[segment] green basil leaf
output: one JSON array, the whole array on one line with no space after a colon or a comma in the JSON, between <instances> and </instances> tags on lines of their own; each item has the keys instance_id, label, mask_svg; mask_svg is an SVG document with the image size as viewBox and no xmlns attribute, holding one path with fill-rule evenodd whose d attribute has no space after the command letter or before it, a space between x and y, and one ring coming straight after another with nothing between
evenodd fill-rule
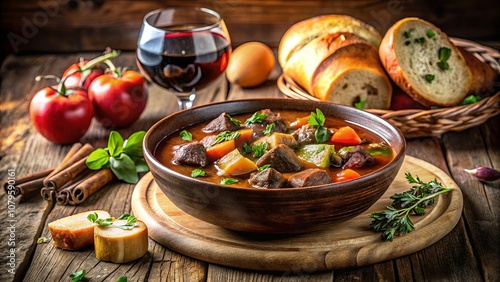
<instances>
[{"instance_id":1,"label":"green basil leaf","mask_svg":"<svg viewBox=\"0 0 500 282\"><path fill-rule=\"evenodd\" d=\"M82 269L82 270L72 273L69 276L72 282L75 282L82 281L85 276L87 272L85 269Z\"/></svg>"},{"instance_id":2,"label":"green basil leaf","mask_svg":"<svg viewBox=\"0 0 500 282\"><path fill-rule=\"evenodd\" d=\"M464 105L472 104L477 102L481 100L481 97L476 95L470 95L468 96L463 100L461 104Z\"/></svg>"},{"instance_id":3,"label":"green basil leaf","mask_svg":"<svg viewBox=\"0 0 500 282\"><path fill-rule=\"evenodd\" d=\"M317 108L316 109L316 113L312 112L311 113L309 118L308 121L309 124L314 127L318 127L323 126L325 121L325 117L321 110Z\"/></svg>"},{"instance_id":4,"label":"green basil leaf","mask_svg":"<svg viewBox=\"0 0 500 282\"><path fill-rule=\"evenodd\" d=\"M435 32L434 34L433 30L429 29L430 30L427 30L426 34L428 38L434 38L435 36Z\"/></svg>"},{"instance_id":5,"label":"green basil leaf","mask_svg":"<svg viewBox=\"0 0 500 282\"><path fill-rule=\"evenodd\" d=\"M123 214L117 219L120 220L124 220L128 219L128 218L133 215L131 215L127 213Z\"/></svg>"},{"instance_id":6,"label":"green basil leaf","mask_svg":"<svg viewBox=\"0 0 500 282\"><path fill-rule=\"evenodd\" d=\"M124 142L124 146L123 151L127 153L127 155L132 156L144 157L143 156L143 140L146 133L145 131L138 131L129 136L129 138Z\"/></svg>"},{"instance_id":7,"label":"green basil leaf","mask_svg":"<svg viewBox=\"0 0 500 282\"><path fill-rule=\"evenodd\" d=\"M93 170L97 170L106 167L109 163L109 156L107 151L101 148L98 148L91 153L87 159L86 162L87 167Z\"/></svg>"},{"instance_id":8,"label":"green basil leaf","mask_svg":"<svg viewBox=\"0 0 500 282\"><path fill-rule=\"evenodd\" d=\"M87 217L88 220L94 223L95 223L98 218L98 215L95 211L93 214L89 214Z\"/></svg>"},{"instance_id":9,"label":"green basil leaf","mask_svg":"<svg viewBox=\"0 0 500 282\"><path fill-rule=\"evenodd\" d=\"M149 168L145 160L143 159L135 159L135 160L132 158L134 160L136 168L137 173L148 172L149 170Z\"/></svg>"},{"instance_id":10,"label":"green basil leaf","mask_svg":"<svg viewBox=\"0 0 500 282\"><path fill-rule=\"evenodd\" d=\"M109 136L108 143L108 148L110 156L115 157L119 156L123 149L123 145L124 141L121 135L116 131L111 131Z\"/></svg>"},{"instance_id":11,"label":"green basil leaf","mask_svg":"<svg viewBox=\"0 0 500 282\"><path fill-rule=\"evenodd\" d=\"M426 76L425 74L425 80L426 78L427 82L431 83L435 78L435 75L431 74L427 74Z\"/></svg>"},{"instance_id":12,"label":"green basil leaf","mask_svg":"<svg viewBox=\"0 0 500 282\"><path fill-rule=\"evenodd\" d=\"M122 276L118 278L116 282L127 282L128 281L126 276Z\"/></svg>"},{"instance_id":13,"label":"green basil leaf","mask_svg":"<svg viewBox=\"0 0 500 282\"><path fill-rule=\"evenodd\" d=\"M125 182L133 184L137 183L139 179L136 169L136 166L134 162L127 154L121 154L117 157L110 157L110 168L117 178Z\"/></svg>"}]
</instances>

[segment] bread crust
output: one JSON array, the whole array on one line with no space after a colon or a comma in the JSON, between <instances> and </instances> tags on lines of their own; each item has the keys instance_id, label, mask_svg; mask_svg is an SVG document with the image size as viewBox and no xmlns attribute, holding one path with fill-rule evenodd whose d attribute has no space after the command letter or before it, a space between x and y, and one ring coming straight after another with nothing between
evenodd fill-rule
<instances>
[{"instance_id":1,"label":"bread crust","mask_svg":"<svg viewBox=\"0 0 500 282\"><path fill-rule=\"evenodd\" d=\"M406 18L399 21L389 28L382 41L379 48L379 54L382 64L393 81L413 99L419 103L427 107L436 106L440 106L444 107L453 106L461 102L465 97L469 91L471 83L471 73L461 53L449 39L445 33L430 23L418 18ZM460 68L465 73L463 79L457 82L458 86L448 88L449 92L449 99L440 99L441 97L432 91L428 91L419 86L423 85L417 82L408 75L414 69L409 69L402 66L401 59L397 55L396 48L403 48L407 46L396 46L395 37L400 36L405 32L403 26L410 22L415 22L422 23L432 29L436 34L439 33L440 37L443 41L443 45L450 48L456 63L452 67ZM438 50L435 51L436 57L428 59L437 61Z\"/></svg>"},{"instance_id":2,"label":"bread crust","mask_svg":"<svg viewBox=\"0 0 500 282\"><path fill-rule=\"evenodd\" d=\"M346 32L352 33L364 39L378 47L382 38L381 34L373 27L353 17L345 15L331 14L310 18L297 23L291 26L282 37L278 49L278 60L283 69L286 65L288 61L294 53L298 51L311 41L320 36L327 33Z\"/></svg>"},{"instance_id":3,"label":"bread crust","mask_svg":"<svg viewBox=\"0 0 500 282\"><path fill-rule=\"evenodd\" d=\"M472 76L472 80L469 92L469 94L481 95L482 94L493 92L493 86L498 77L497 73L490 65L486 63L481 61L472 54L463 48L457 47L460 51L464 58L471 71Z\"/></svg>"}]
</instances>

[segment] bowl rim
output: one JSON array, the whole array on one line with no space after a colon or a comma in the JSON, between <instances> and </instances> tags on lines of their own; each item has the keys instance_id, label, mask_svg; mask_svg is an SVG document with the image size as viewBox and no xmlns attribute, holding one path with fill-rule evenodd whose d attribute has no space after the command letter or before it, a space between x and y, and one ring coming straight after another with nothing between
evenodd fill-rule
<instances>
[{"instance_id":1,"label":"bowl rim","mask_svg":"<svg viewBox=\"0 0 500 282\"><path fill-rule=\"evenodd\" d=\"M374 114L349 106L326 101L307 101L295 99L283 98L249 98L245 99L238 99L215 102L210 103L175 112L161 119L148 129L143 140L143 150L145 158L148 162L152 162L156 167L163 171L185 180L193 181L197 184L231 190L252 191L258 193L276 193L279 191L296 191L319 190L337 188L348 188L352 185L361 184L374 178L378 178L383 169L390 169L394 166L403 161L406 151L406 139L398 128L380 117ZM330 106L344 108L344 109L357 111L361 114L376 121L392 131L398 138L401 142L401 149L389 163L378 169L362 176L358 178L335 183L293 188L257 188L234 185L225 185L187 176L169 168L161 163L154 155L158 143L154 144L154 148L149 148L147 141L156 129L168 120L191 111L219 105L250 102L250 103L261 102L266 105L265 101L281 101L279 100L296 101L302 103L306 102L312 104L326 104ZM385 137L365 126L364 128L379 136L387 142L389 142ZM190 124L171 132L172 133L179 131L196 123ZM169 134L160 139L164 140ZM344 184L350 184L348 187ZM205 120L199 122L206 122Z\"/></svg>"}]
</instances>

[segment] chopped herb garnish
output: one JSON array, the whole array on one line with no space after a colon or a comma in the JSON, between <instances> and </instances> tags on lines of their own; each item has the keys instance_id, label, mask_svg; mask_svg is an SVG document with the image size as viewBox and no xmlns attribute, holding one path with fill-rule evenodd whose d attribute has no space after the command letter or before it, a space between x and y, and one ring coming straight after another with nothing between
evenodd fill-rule
<instances>
[{"instance_id":1,"label":"chopped herb garnish","mask_svg":"<svg viewBox=\"0 0 500 282\"><path fill-rule=\"evenodd\" d=\"M451 54L451 49L445 47L441 47L439 50L439 59L437 63L440 68L444 70L448 70L449 68L449 66L447 60L450 58Z\"/></svg>"},{"instance_id":2,"label":"chopped herb garnish","mask_svg":"<svg viewBox=\"0 0 500 282\"><path fill-rule=\"evenodd\" d=\"M128 280L126 276L122 276L118 278L116 282L127 282Z\"/></svg>"},{"instance_id":3,"label":"chopped herb garnish","mask_svg":"<svg viewBox=\"0 0 500 282\"><path fill-rule=\"evenodd\" d=\"M418 177L414 178L410 173L406 173L406 177L409 183L416 184L419 185L412 186L411 190L400 194L398 193L390 197L394 202L388 207L386 211L372 213L368 216L373 219L369 227L375 231L382 231L383 233L382 237L386 241L392 241L395 234L404 235L411 232L415 229L409 215L411 211L417 215L421 215L425 214L425 208L433 204L434 204L434 198L439 195L448 192L452 190L452 188L445 188L435 179L428 183L421 181Z\"/></svg>"},{"instance_id":4,"label":"chopped herb garnish","mask_svg":"<svg viewBox=\"0 0 500 282\"><path fill-rule=\"evenodd\" d=\"M405 42L406 47L407 46L411 44L412 43L408 40L406 41Z\"/></svg>"},{"instance_id":5,"label":"chopped herb garnish","mask_svg":"<svg viewBox=\"0 0 500 282\"><path fill-rule=\"evenodd\" d=\"M311 113L308 122L310 125L316 128L315 134L315 138L317 143L323 143L327 141L330 137L330 133L324 125L326 119L324 115L320 109L316 109L316 113L312 112Z\"/></svg>"},{"instance_id":6,"label":"chopped herb garnish","mask_svg":"<svg viewBox=\"0 0 500 282\"><path fill-rule=\"evenodd\" d=\"M268 147L268 143L266 142L263 143L251 146L251 150L254 152L253 157L257 158L260 157L264 154Z\"/></svg>"},{"instance_id":7,"label":"chopped herb garnish","mask_svg":"<svg viewBox=\"0 0 500 282\"><path fill-rule=\"evenodd\" d=\"M113 227L122 229L126 230L134 228L136 225L137 218L136 217L129 214L124 214L122 215L117 219L122 220L126 220L126 223L122 224L118 224L114 222L112 218L100 219L95 211L93 214L89 214L87 217L88 220L102 227Z\"/></svg>"},{"instance_id":8,"label":"chopped herb garnish","mask_svg":"<svg viewBox=\"0 0 500 282\"><path fill-rule=\"evenodd\" d=\"M252 150L251 146L246 143L244 143L242 149L242 153L244 154L248 154L252 152Z\"/></svg>"},{"instance_id":9,"label":"chopped herb garnish","mask_svg":"<svg viewBox=\"0 0 500 282\"><path fill-rule=\"evenodd\" d=\"M464 105L472 104L477 102L481 100L481 97L476 95L470 95L468 96L463 100L461 104Z\"/></svg>"},{"instance_id":10,"label":"chopped herb garnish","mask_svg":"<svg viewBox=\"0 0 500 282\"><path fill-rule=\"evenodd\" d=\"M363 109L364 109L366 103L366 99L364 99L356 103L354 103L354 105L355 107L362 110Z\"/></svg>"},{"instance_id":11,"label":"chopped herb garnish","mask_svg":"<svg viewBox=\"0 0 500 282\"><path fill-rule=\"evenodd\" d=\"M198 177L206 176L206 172L204 170L200 169L194 169L191 173L191 177L195 178Z\"/></svg>"},{"instance_id":12,"label":"chopped herb garnish","mask_svg":"<svg viewBox=\"0 0 500 282\"><path fill-rule=\"evenodd\" d=\"M240 135L240 132L236 131L224 131L220 133L214 138L214 139L211 145L212 146L225 141L233 140L237 139Z\"/></svg>"},{"instance_id":13,"label":"chopped herb garnish","mask_svg":"<svg viewBox=\"0 0 500 282\"><path fill-rule=\"evenodd\" d=\"M188 141L192 141L192 134L186 130L184 130L180 132L180 136L182 140Z\"/></svg>"},{"instance_id":14,"label":"chopped herb garnish","mask_svg":"<svg viewBox=\"0 0 500 282\"><path fill-rule=\"evenodd\" d=\"M251 117L246 120L246 124L258 123L262 123L267 117L267 115L260 112L255 112Z\"/></svg>"},{"instance_id":15,"label":"chopped herb garnish","mask_svg":"<svg viewBox=\"0 0 500 282\"><path fill-rule=\"evenodd\" d=\"M268 164L266 164L264 165L260 167L259 166L257 170L260 171L264 170L270 167L272 165Z\"/></svg>"},{"instance_id":16,"label":"chopped herb garnish","mask_svg":"<svg viewBox=\"0 0 500 282\"><path fill-rule=\"evenodd\" d=\"M266 135L271 135L274 131L275 124L274 122L272 123L267 125L264 131L262 132Z\"/></svg>"},{"instance_id":17,"label":"chopped herb garnish","mask_svg":"<svg viewBox=\"0 0 500 282\"><path fill-rule=\"evenodd\" d=\"M235 184L235 183L239 182L239 180L232 178L222 178L220 182L220 184L227 185Z\"/></svg>"},{"instance_id":18,"label":"chopped herb garnish","mask_svg":"<svg viewBox=\"0 0 500 282\"><path fill-rule=\"evenodd\" d=\"M226 112L226 116L229 118L230 122L236 125L241 125L242 122L238 120L233 118L228 114Z\"/></svg>"},{"instance_id":19,"label":"chopped herb garnish","mask_svg":"<svg viewBox=\"0 0 500 282\"><path fill-rule=\"evenodd\" d=\"M87 272L85 269L83 269L81 270L70 274L69 277L71 280L71 282L78 282L83 280Z\"/></svg>"},{"instance_id":20,"label":"chopped herb garnish","mask_svg":"<svg viewBox=\"0 0 500 282\"><path fill-rule=\"evenodd\" d=\"M404 34L405 38L410 38L411 36L411 31L405 31Z\"/></svg>"},{"instance_id":21,"label":"chopped herb garnish","mask_svg":"<svg viewBox=\"0 0 500 282\"><path fill-rule=\"evenodd\" d=\"M435 75L431 74L427 74L426 76L425 74L425 80L426 78L427 82L431 83L435 78Z\"/></svg>"},{"instance_id":22,"label":"chopped herb garnish","mask_svg":"<svg viewBox=\"0 0 500 282\"><path fill-rule=\"evenodd\" d=\"M435 32L434 34L433 30L429 30L431 29L427 30L426 34L428 38L432 38L431 39L435 37Z\"/></svg>"},{"instance_id":23,"label":"chopped herb garnish","mask_svg":"<svg viewBox=\"0 0 500 282\"><path fill-rule=\"evenodd\" d=\"M421 38L417 38L416 37L415 42L418 43L422 44L426 42L426 39L423 37L419 37Z\"/></svg>"}]
</instances>

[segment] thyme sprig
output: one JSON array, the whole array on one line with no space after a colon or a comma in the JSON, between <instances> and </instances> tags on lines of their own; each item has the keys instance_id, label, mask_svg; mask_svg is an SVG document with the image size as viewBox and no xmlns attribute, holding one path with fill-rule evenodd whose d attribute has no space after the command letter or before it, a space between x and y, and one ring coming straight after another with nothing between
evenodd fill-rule
<instances>
[{"instance_id":1,"label":"thyme sprig","mask_svg":"<svg viewBox=\"0 0 500 282\"><path fill-rule=\"evenodd\" d=\"M427 183L420 180L417 175L416 180L410 173L404 175L410 184L419 184L412 186L410 190L406 192L396 194L390 197L393 201L391 205L387 207L386 211L372 213L368 216L374 220L370 223L370 228L375 231L379 231L383 232L382 236L385 241L392 241L395 235L405 235L411 232L415 229L410 217L411 212L417 215L421 215L425 214L425 208L435 203L435 197L441 194L449 192L453 188L446 188L439 182L435 179Z\"/></svg>"}]
</instances>

